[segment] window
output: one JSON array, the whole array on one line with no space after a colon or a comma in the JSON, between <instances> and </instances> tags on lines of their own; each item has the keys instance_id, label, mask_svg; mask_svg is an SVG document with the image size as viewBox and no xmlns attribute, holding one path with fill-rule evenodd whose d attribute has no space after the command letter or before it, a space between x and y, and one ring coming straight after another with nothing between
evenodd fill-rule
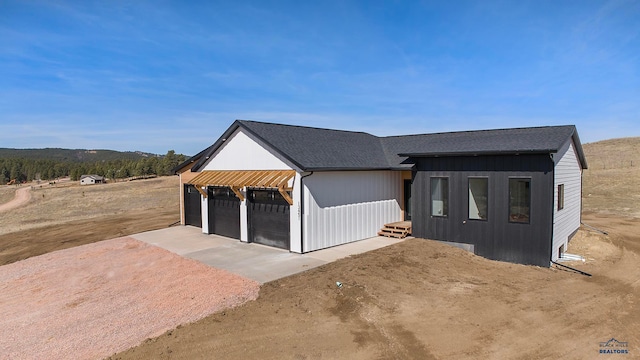
<instances>
[{"instance_id":1,"label":"window","mask_svg":"<svg viewBox=\"0 0 640 360\"><path fill-rule=\"evenodd\" d=\"M468 215L469 219L478 220L487 220L488 202L488 178L469 178L469 200Z\"/></svg>"},{"instance_id":2,"label":"window","mask_svg":"<svg viewBox=\"0 0 640 360\"><path fill-rule=\"evenodd\" d=\"M529 223L530 219L530 201L531 197L530 190L530 179L513 179L509 179L509 221L517 223Z\"/></svg>"},{"instance_id":3,"label":"window","mask_svg":"<svg viewBox=\"0 0 640 360\"><path fill-rule=\"evenodd\" d=\"M448 216L448 195L449 191L448 182L448 178L441 178L435 177L431 179L431 197L432 201L431 208L431 212L432 216L439 216L444 217Z\"/></svg>"},{"instance_id":4,"label":"window","mask_svg":"<svg viewBox=\"0 0 640 360\"><path fill-rule=\"evenodd\" d=\"M558 211L563 209L564 207L564 184L559 184L558 187L558 195L557 209Z\"/></svg>"}]
</instances>

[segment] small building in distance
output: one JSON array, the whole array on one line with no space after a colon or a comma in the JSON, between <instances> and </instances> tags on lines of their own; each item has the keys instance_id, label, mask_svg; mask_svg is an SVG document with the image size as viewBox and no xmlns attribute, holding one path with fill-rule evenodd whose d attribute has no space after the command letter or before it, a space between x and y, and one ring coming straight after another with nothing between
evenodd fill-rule
<instances>
[{"instance_id":1,"label":"small building in distance","mask_svg":"<svg viewBox=\"0 0 640 360\"><path fill-rule=\"evenodd\" d=\"M80 179L80 185L91 185L95 184L104 183L106 179L102 176L96 175L82 175Z\"/></svg>"}]
</instances>

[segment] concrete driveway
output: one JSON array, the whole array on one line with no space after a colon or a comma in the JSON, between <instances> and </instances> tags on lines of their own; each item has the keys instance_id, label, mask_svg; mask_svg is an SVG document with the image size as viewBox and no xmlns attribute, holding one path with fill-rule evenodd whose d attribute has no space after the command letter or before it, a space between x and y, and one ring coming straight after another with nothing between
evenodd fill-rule
<instances>
[{"instance_id":1,"label":"concrete driveway","mask_svg":"<svg viewBox=\"0 0 640 360\"><path fill-rule=\"evenodd\" d=\"M373 250L403 241L404 240L381 237L376 237L330 248L303 254L292 253L288 251L252 243L245 243L238 240L224 237L213 234L203 234L200 228L189 226L178 226L137 234L130 236L136 239L165 249L185 257L193 259L213 267L226 270L251 279L262 284L332 262L338 259Z\"/></svg>"}]
</instances>

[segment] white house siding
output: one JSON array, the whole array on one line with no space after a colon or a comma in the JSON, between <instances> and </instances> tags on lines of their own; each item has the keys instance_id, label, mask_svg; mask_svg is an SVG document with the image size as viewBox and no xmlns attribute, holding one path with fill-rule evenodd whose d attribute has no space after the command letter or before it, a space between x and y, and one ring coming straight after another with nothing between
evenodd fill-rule
<instances>
[{"instance_id":1,"label":"white house siding","mask_svg":"<svg viewBox=\"0 0 640 360\"><path fill-rule=\"evenodd\" d=\"M84 177L86 178L81 179L81 185L92 185L96 183L94 178L88 177Z\"/></svg>"},{"instance_id":2,"label":"white house siding","mask_svg":"<svg viewBox=\"0 0 640 360\"><path fill-rule=\"evenodd\" d=\"M400 203L403 195L402 188L402 173L398 171L344 171L340 172L316 172L309 176L304 178L305 191L303 220L304 224L304 240L303 251L307 252L368 238L376 236L384 224L402 220L402 215Z\"/></svg>"},{"instance_id":3,"label":"white house siding","mask_svg":"<svg viewBox=\"0 0 640 360\"><path fill-rule=\"evenodd\" d=\"M565 247L569 240L569 236L579 228L581 217L581 201L582 187L581 180L582 170L575 152L575 148L571 140L554 156L560 160L557 159L554 172L554 210L553 241L551 261L556 261L558 258L558 250L561 246ZM564 208L558 211L558 185L564 184Z\"/></svg>"}]
</instances>

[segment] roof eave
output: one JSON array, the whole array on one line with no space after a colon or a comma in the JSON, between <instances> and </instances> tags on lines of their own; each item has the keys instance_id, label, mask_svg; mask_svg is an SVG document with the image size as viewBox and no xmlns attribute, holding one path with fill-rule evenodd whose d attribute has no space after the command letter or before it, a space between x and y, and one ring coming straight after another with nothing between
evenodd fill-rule
<instances>
[{"instance_id":1,"label":"roof eave","mask_svg":"<svg viewBox=\"0 0 640 360\"><path fill-rule=\"evenodd\" d=\"M311 167L304 170L305 172L328 171L394 171L411 170L413 166L397 167L393 166L379 167L315 167Z\"/></svg>"},{"instance_id":2,"label":"roof eave","mask_svg":"<svg viewBox=\"0 0 640 360\"><path fill-rule=\"evenodd\" d=\"M480 156L503 155L511 155L534 154L546 154L555 153L558 151L555 149L538 149L534 150L519 150L497 151L480 151L458 152L445 152L437 153L439 152L421 153L405 153L397 154L400 156L412 158L419 157L448 157L471 156Z\"/></svg>"},{"instance_id":3,"label":"roof eave","mask_svg":"<svg viewBox=\"0 0 640 360\"><path fill-rule=\"evenodd\" d=\"M575 150L577 153L579 161L580 159L581 168L583 169L587 169L588 167L587 161L581 143L576 127L574 126L573 132L571 137L574 143Z\"/></svg>"}]
</instances>

